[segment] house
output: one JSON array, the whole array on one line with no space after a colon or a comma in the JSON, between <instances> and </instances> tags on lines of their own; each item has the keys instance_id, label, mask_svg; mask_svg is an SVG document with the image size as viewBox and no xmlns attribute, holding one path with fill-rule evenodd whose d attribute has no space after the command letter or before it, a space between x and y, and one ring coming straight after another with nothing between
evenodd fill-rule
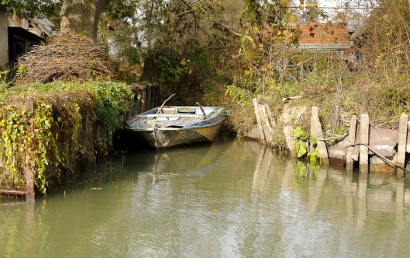
<instances>
[{"instance_id":1,"label":"house","mask_svg":"<svg viewBox=\"0 0 410 258\"><path fill-rule=\"evenodd\" d=\"M349 39L350 34L346 27L338 24L333 25L317 23L309 23L302 25L298 25L302 32L301 36L299 40L299 49L333 51L341 51L350 48L351 46ZM291 29L296 29L296 24L291 25Z\"/></svg>"},{"instance_id":2,"label":"house","mask_svg":"<svg viewBox=\"0 0 410 258\"><path fill-rule=\"evenodd\" d=\"M52 35L54 27L51 22L46 19L35 18L30 20L17 15L7 16L5 7L0 6L0 35L5 35L0 37L0 70L4 70L11 66L16 62L18 57L30 51L34 45L38 45L43 41L45 37Z\"/></svg>"}]
</instances>

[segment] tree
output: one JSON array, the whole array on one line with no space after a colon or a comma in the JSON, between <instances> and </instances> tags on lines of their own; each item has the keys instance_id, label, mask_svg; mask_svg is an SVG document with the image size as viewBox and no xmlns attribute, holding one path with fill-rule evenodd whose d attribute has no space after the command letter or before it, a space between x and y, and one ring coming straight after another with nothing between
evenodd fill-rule
<instances>
[{"instance_id":1,"label":"tree","mask_svg":"<svg viewBox=\"0 0 410 258\"><path fill-rule=\"evenodd\" d=\"M31 18L40 16L41 17L46 16L51 13L56 11L55 7L58 7L62 0L28 0L24 1L8 0L1 0L0 5L6 6L6 10L8 15L12 15L14 14L21 15L25 17Z\"/></svg>"},{"instance_id":2,"label":"tree","mask_svg":"<svg viewBox=\"0 0 410 258\"><path fill-rule=\"evenodd\" d=\"M103 10L108 4L110 0L89 0L85 1L81 0L65 0L60 12L61 20L60 29L62 33L69 33L69 32L85 36L94 40L94 42L97 38L98 23L100 15Z\"/></svg>"},{"instance_id":3,"label":"tree","mask_svg":"<svg viewBox=\"0 0 410 258\"><path fill-rule=\"evenodd\" d=\"M35 0L18 1L12 0L1 0L2 5L6 6L7 13L8 15L17 14L28 18L41 17L53 17L56 19L61 19L60 24L60 29L62 33L66 33L70 32L85 36L94 40L97 39L98 24L100 15L104 9L106 7L110 4L116 11L111 14L125 14L126 4L120 3L123 1L117 0Z\"/></svg>"}]
</instances>

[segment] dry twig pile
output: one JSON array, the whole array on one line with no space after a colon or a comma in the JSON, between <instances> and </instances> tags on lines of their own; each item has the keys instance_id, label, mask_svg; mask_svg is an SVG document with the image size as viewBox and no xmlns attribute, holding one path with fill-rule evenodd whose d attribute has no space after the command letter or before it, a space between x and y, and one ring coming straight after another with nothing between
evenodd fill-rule
<instances>
[{"instance_id":1,"label":"dry twig pile","mask_svg":"<svg viewBox=\"0 0 410 258\"><path fill-rule=\"evenodd\" d=\"M37 47L34 51L25 55L20 59L19 66L24 65L25 73L18 73L18 79L23 83L30 83L38 81L42 83L48 83L56 80L63 81L69 81L81 79L84 80L92 79L109 80L111 73L110 67L106 53L103 48L95 44L90 40L81 37L77 35L68 34L64 34L51 39L48 44Z\"/></svg>"}]
</instances>

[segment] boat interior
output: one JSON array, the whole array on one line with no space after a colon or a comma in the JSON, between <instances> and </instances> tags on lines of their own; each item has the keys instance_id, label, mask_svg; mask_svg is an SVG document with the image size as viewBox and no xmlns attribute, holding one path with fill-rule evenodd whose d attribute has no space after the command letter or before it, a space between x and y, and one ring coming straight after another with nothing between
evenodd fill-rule
<instances>
[{"instance_id":1,"label":"boat interior","mask_svg":"<svg viewBox=\"0 0 410 258\"><path fill-rule=\"evenodd\" d=\"M172 115L198 115L202 116L203 114L200 108L198 107L166 107L162 108L162 113L157 114L158 108L149 111L142 114L140 115L145 115L149 116L156 115L154 116L163 115L167 116ZM216 107L203 107L203 109L205 113L205 115L209 115L210 114L218 108Z\"/></svg>"},{"instance_id":2,"label":"boat interior","mask_svg":"<svg viewBox=\"0 0 410 258\"><path fill-rule=\"evenodd\" d=\"M153 122L156 126L165 127L172 127L179 128L183 126L187 126L193 123L204 121L206 119L212 119L214 115L218 115L222 108L218 107L203 107L204 113L205 111L205 116L199 107L191 106L186 106L182 107L178 106L167 106L162 108L162 113L157 114L158 108L153 109L151 110L135 116L132 120L128 121L128 123L132 128L134 123L138 123L140 128L151 127Z\"/></svg>"}]
</instances>

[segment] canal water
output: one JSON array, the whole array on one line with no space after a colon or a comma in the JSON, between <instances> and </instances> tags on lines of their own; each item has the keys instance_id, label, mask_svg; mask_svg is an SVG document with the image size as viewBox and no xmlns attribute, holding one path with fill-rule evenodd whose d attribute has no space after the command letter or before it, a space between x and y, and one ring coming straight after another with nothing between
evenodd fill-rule
<instances>
[{"instance_id":1,"label":"canal water","mask_svg":"<svg viewBox=\"0 0 410 258\"><path fill-rule=\"evenodd\" d=\"M34 203L11 198L0 199L0 257L407 257L410 253L409 237L410 233L410 183L409 179L377 174L361 175L356 171L349 174L337 167L318 167L279 156L264 148L257 143L237 140L222 137L212 144L200 145L172 149L162 152L142 151L125 154L98 165L72 182L66 183L45 198L37 198Z\"/></svg>"}]
</instances>

